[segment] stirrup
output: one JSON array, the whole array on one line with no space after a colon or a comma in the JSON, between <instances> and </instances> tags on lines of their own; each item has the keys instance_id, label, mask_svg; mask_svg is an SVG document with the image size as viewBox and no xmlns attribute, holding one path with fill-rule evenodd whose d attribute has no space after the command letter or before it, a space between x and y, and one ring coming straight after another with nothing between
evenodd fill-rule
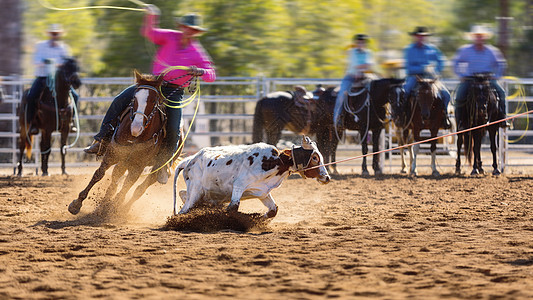
<instances>
[{"instance_id":1,"label":"stirrup","mask_svg":"<svg viewBox=\"0 0 533 300\"><path fill-rule=\"evenodd\" d=\"M89 146L83 149L84 152L88 154L95 154L98 156L100 156L105 150L104 142L94 140L92 144Z\"/></svg>"}]
</instances>

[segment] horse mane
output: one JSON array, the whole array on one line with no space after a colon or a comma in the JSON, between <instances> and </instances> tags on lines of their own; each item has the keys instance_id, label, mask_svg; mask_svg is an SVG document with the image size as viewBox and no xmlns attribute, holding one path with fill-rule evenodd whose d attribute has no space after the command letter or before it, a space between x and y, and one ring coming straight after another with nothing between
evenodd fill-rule
<instances>
[{"instance_id":1,"label":"horse mane","mask_svg":"<svg viewBox=\"0 0 533 300\"><path fill-rule=\"evenodd\" d=\"M138 85L148 85L152 86L157 87L161 85L163 79L162 76L155 75L151 74L140 73L136 70L134 70L134 74L136 83Z\"/></svg>"}]
</instances>

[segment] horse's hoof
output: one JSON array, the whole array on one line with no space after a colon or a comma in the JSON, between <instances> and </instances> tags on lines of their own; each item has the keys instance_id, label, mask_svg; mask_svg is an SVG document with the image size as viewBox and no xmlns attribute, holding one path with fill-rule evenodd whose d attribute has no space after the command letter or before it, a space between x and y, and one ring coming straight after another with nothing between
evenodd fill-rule
<instances>
[{"instance_id":1,"label":"horse's hoof","mask_svg":"<svg viewBox=\"0 0 533 300\"><path fill-rule=\"evenodd\" d=\"M380 170L375 170L374 172L375 176L379 176L383 175L383 172Z\"/></svg>"},{"instance_id":2,"label":"horse's hoof","mask_svg":"<svg viewBox=\"0 0 533 300\"><path fill-rule=\"evenodd\" d=\"M492 173L492 175L497 176L501 175L501 173L498 169L494 169Z\"/></svg>"},{"instance_id":3,"label":"horse's hoof","mask_svg":"<svg viewBox=\"0 0 533 300\"><path fill-rule=\"evenodd\" d=\"M78 214L82 206L82 201L76 199L72 201L68 207L68 211L72 214L74 215Z\"/></svg>"},{"instance_id":4,"label":"horse's hoof","mask_svg":"<svg viewBox=\"0 0 533 300\"><path fill-rule=\"evenodd\" d=\"M367 171L362 171L362 176L370 176L370 173Z\"/></svg>"},{"instance_id":5,"label":"horse's hoof","mask_svg":"<svg viewBox=\"0 0 533 300\"><path fill-rule=\"evenodd\" d=\"M439 177L440 176L440 172L439 172L436 170L432 172L432 176L435 177Z\"/></svg>"},{"instance_id":6,"label":"horse's hoof","mask_svg":"<svg viewBox=\"0 0 533 300\"><path fill-rule=\"evenodd\" d=\"M475 176L479 175L479 174L478 170L474 169L474 171L473 169L470 175L471 176Z\"/></svg>"},{"instance_id":7,"label":"horse's hoof","mask_svg":"<svg viewBox=\"0 0 533 300\"><path fill-rule=\"evenodd\" d=\"M50 175L49 174L48 172L43 172L42 175L42 177L46 177Z\"/></svg>"},{"instance_id":8,"label":"horse's hoof","mask_svg":"<svg viewBox=\"0 0 533 300\"><path fill-rule=\"evenodd\" d=\"M401 169L400 174L406 174L408 173L404 170L402 170Z\"/></svg>"},{"instance_id":9,"label":"horse's hoof","mask_svg":"<svg viewBox=\"0 0 533 300\"><path fill-rule=\"evenodd\" d=\"M481 167L479 170L479 174L484 175L485 173L485 172Z\"/></svg>"}]
</instances>

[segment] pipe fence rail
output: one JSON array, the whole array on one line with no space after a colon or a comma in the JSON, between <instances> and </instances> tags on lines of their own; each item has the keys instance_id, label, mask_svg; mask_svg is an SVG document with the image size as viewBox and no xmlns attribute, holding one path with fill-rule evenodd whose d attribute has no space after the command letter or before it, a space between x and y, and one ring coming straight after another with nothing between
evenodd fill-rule
<instances>
[{"instance_id":1,"label":"pipe fence rail","mask_svg":"<svg viewBox=\"0 0 533 300\"><path fill-rule=\"evenodd\" d=\"M250 143L252 135L253 114L256 101L270 92L292 90L295 85L302 85L312 91L316 85L333 86L341 84L339 79L294 78L238 77L219 77L214 83L201 82L201 105L193 129L185 146L185 153L191 153L202 147L216 145ZM92 140L107 109L114 96L133 83L133 79L128 77L117 77L113 78L82 78L83 84L80 89L79 118L81 130L77 144L68 150L67 161L67 168L86 166L98 166L99 162L82 151ZM19 132L17 110L23 90L31 85L32 79L27 79L12 77L0 77L0 169L15 168L18 160L18 144ZM510 166L533 166L533 156L527 154L532 150L533 132L530 128L528 115L514 119L514 129L500 130L500 164L503 169ZM510 96L507 102L509 115L529 110L533 101L533 78L514 78L503 80L504 87ZM360 137L356 131L347 131L346 144L339 143L337 159L361 154ZM453 159L457 156L454 136L439 140L437 151L441 157L448 157L438 166L447 168L453 166ZM390 172L399 167L399 149L387 154L381 153L382 167ZM32 152L32 160L23 164L29 170L40 168L40 134L34 137ZM380 149L397 147L394 127L390 121L382 136ZM59 167L59 133L54 133L50 168ZM282 137L287 146L300 140L296 134L285 130ZM194 112L194 105L185 108L183 116L185 129ZM420 155L418 167L429 167L429 155ZM459 81L445 78L443 82L451 92ZM357 160L341 166L354 167L361 165ZM422 144L421 153L429 153L429 144ZM486 152L489 148L488 142L484 142L482 149ZM73 141L77 134L71 132L69 143ZM429 131L424 130L421 135L429 138ZM441 130L440 135L450 132ZM489 161L488 157L482 159Z\"/></svg>"}]
</instances>

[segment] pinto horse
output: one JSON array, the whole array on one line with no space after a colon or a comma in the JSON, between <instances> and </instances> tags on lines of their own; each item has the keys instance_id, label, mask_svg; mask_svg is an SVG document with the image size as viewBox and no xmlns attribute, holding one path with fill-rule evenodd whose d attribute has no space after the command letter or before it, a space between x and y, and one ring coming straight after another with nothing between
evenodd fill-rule
<instances>
[{"instance_id":1,"label":"pinto horse","mask_svg":"<svg viewBox=\"0 0 533 300\"><path fill-rule=\"evenodd\" d=\"M160 88L163 78L150 75L142 75L135 71L137 89L131 104L124 114L107 148L100 166L95 172L87 187L79 194L78 198L72 201L68 208L69 212L76 215L80 210L83 202L87 197L92 187L105 176L105 171L115 164L112 174L111 183L106 192L105 199L112 199L116 192L119 179L128 171L127 176L120 191L116 195L115 202L119 205L123 202L127 193L140 176L146 166L155 165L155 158L163 142L166 120L164 99L160 93ZM141 197L148 187L157 181L157 172L152 172L142 184L137 187L126 207L130 207L134 201ZM184 143L180 138L179 144Z\"/></svg>"},{"instance_id":2,"label":"pinto horse","mask_svg":"<svg viewBox=\"0 0 533 300\"><path fill-rule=\"evenodd\" d=\"M490 85L490 80L491 74L486 74L482 73L466 78L470 85L467 95L466 101L463 108L463 113L459 123L459 128L470 128L478 126L501 119L499 116L499 110L497 94ZM456 161L456 167L455 174L461 174L461 163L460 154L463 141L465 145L464 153L467 160L473 167L471 175L484 174L481 158L481 140L488 129L491 150L493 159L493 175L500 175L501 173L498 168L497 157L497 150L498 144L497 135L499 124L496 124L463 133L458 135L457 144L457 149L458 155ZM473 164L472 161L472 154L473 156Z\"/></svg>"},{"instance_id":3,"label":"pinto horse","mask_svg":"<svg viewBox=\"0 0 533 300\"><path fill-rule=\"evenodd\" d=\"M379 141L386 122L386 115L387 111L386 106L389 102L389 97L390 89L404 80L392 78L384 78L371 81L369 86L360 88L354 92L350 91L346 101L344 102L343 109L340 115L341 122L336 129L336 135L331 141L332 147L336 150L339 140L337 137L342 135L345 129L357 130L361 136L362 154L365 155L368 153L368 144L367 137L369 132L372 132L373 153L379 151ZM378 175L382 174L379 159L379 155L374 155L372 165L375 174ZM363 157L362 168L362 175L366 176L369 175L366 158L367 157Z\"/></svg>"},{"instance_id":4,"label":"pinto horse","mask_svg":"<svg viewBox=\"0 0 533 300\"><path fill-rule=\"evenodd\" d=\"M336 145L332 146L331 141L335 135L333 127L333 112L335 104L335 87L323 88L319 85L316 90L312 92L313 99L304 100L304 105L299 104L294 92L277 92L271 93L259 100L256 105L253 124L253 143L265 142L272 145L276 145L281 138L282 130L285 128L290 130L297 134L315 134L319 151L323 154L325 164L335 160ZM331 169L334 174L338 173L334 164Z\"/></svg>"},{"instance_id":5,"label":"pinto horse","mask_svg":"<svg viewBox=\"0 0 533 300\"><path fill-rule=\"evenodd\" d=\"M417 75L417 84L409 100L406 102L411 109L408 119L403 119L408 121L407 126L403 127L402 133L406 136L405 129L408 128L411 132L415 142L422 141L420 133L423 129L429 129L431 138L436 137L440 128L441 128L445 117L445 113L443 101L439 95L439 85L442 84L435 79L424 78ZM410 176L417 176L417 169L416 160L420 148L420 144L416 144L410 150L411 158ZM436 148L437 140L432 140L430 149L431 153L431 160L432 176L441 176L436 167Z\"/></svg>"},{"instance_id":6,"label":"pinto horse","mask_svg":"<svg viewBox=\"0 0 533 300\"><path fill-rule=\"evenodd\" d=\"M33 137L29 132L31 122L36 127L40 129L42 135L40 144L41 156L41 168L43 177L48 175L48 162L51 150L51 136L54 131L61 131L61 142L61 166L62 174L66 174L65 165L66 147L72 115L72 108L69 95L71 87L76 89L80 87L81 81L78 73L79 69L77 62L74 58L66 58L64 62L57 70L54 76L48 77L47 82L48 83L41 94L37 104L35 116L33 120L26 120L27 98L29 90L24 92L19 109L19 120L20 130L19 141L18 176L22 176L23 164L22 162L25 150L28 159L31 159L31 152L33 141Z\"/></svg>"}]
</instances>

